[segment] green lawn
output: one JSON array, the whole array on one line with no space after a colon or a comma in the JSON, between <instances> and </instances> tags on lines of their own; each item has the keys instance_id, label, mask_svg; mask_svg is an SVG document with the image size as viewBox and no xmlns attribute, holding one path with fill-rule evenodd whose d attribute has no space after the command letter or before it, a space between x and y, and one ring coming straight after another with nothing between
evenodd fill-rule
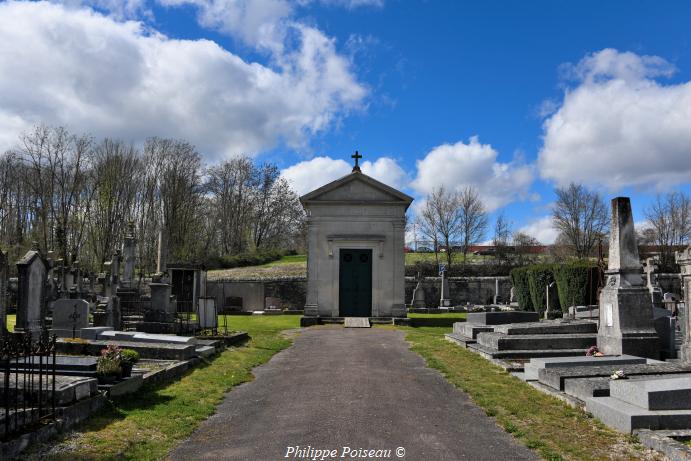
<instances>
[{"instance_id":1,"label":"green lawn","mask_svg":"<svg viewBox=\"0 0 691 461\"><path fill-rule=\"evenodd\" d=\"M14 314L8 314L7 317L7 328L10 332L14 331L14 327L16 323L16 315Z\"/></svg>"},{"instance_id":2,"label":"green lawn","mask_svg":"<svg viewBox=\"0 0 691 461\"><path fill-rule=\"evenodd\" d=\"M227 350L205 365L196 368L181 379L164 387L151 387L132 395L113 400L107 408L91 418L79 427L79 434L69 436L48 452L37 450L32 454L40 460L156 460L165 458L168 452L193 432L200 423L214 413L224 394L236 385L253 379L252 368L268 361L274 354L290 345L292 341L280 333L284 330L298 327L300 316L270 316L269 317L229 316L229 324L233 329L248 331L252 338L247 347L235 348Z\"/></svg>"},{"instance_id":3,"label":"green lawn","mask_svg":"<svg viewBox=\"0 0 691 461\"><path fill-rule=\"evenodd\" d=\"M298 263L305 263L306 265L307 259L307 255L288 255L284 256L278 260L270 262L259 267L272 267Z\"/></svg>"}]
</instances>

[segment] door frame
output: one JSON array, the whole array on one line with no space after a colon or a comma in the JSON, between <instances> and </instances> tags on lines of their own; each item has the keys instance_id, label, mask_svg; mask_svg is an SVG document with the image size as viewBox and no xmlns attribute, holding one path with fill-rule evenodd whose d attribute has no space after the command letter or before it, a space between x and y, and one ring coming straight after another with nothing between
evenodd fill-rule
<instances>
[{"instance_id":1,"label":"door frame","mask_svg":"<svg viewBox=\"0 0 691 461\"><path fill-rule=\"evenodd\" d=\"M339 317L346 317L342 311L341 306L341 288L340 281L341 283L342 254L349 251L356 252L361 254L367 254L369 258L369 273L370 281L369 286L370 290L369 297L368 315L362 317L372 317L373 293L373 263L374 253L372 249L364 248L343 248L339 248L338 252L339 268L339 290L338 295L339 313Z\"/></svg>"},{"instance_id":2,"label":"door frame","mask_svg":"<svg viewBox=\"0 0 691 461\"><path fill-rule=\"evenodd\" d=\"M372 296L371 317L380 317L381 291L382 278L380 273L380 269L384 252L380 251L385 239L379 236L358 236L354 238L329 238L329 255L330 263L326 270L329 271L330 287L330 297L333 301L331 308L331 317L339 317L340 309L340 249L368 249L372 250Z\"/></svg>"}]
</instances>

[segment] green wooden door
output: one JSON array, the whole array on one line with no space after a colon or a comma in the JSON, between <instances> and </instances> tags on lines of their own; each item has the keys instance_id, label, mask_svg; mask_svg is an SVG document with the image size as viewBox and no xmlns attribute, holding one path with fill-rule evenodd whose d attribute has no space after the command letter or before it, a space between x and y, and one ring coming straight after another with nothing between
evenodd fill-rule
<instances>
[{"instance_id":1,"label":"green wooden door","mask_svg":"<svg viewBox=\"0 0 691 461\"><path fill-rule=\"evenodd\" d=\"M339 311L341 317L367 317L371 316L372 299L372 250L360 249L340 249L339 294Z\"/></svg>"}]
</instances>

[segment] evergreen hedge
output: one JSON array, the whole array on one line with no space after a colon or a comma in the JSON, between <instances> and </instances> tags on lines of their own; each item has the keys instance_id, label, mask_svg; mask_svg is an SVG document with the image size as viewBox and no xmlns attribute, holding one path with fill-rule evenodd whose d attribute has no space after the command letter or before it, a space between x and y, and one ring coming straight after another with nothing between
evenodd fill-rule
<instances>
[{"instance_id":1,"label":"evergreen hedge","mask_svg":"<svg viewBox=\"0 0 691 461\"><path fill-rule=\"evenodd\" d=\"M527 270L530 295L534 310L542 315L546 309L546 289L548 285L554 281L554 266L550 264L536 264L528 266Z\"/></svg>"},{"instance_id":2,"label":"evergreen hedge","mask_svg":"<svg viewBox=\"0 0 691 461\"><path fill-rule=\"evenodd\" d=\"M524 311L533 311L535 310L531 300L528 278L528 266L513 269L510 273L511 279L514 289L515 296L518 302L520 309Z\"/></svg>"},{"instance_id":3,"label":"evergreen hedge","mask_svg":"<svg viewBox=\"0 0 691 461\"><path fill-rule=\"evenodd\" d=\"M560 303L562 312L568 312L569 306L597 304L597 298L598 274L599 268L591 263L584 261L579 261L566 264L554 266L554 277L556 280Z\"/></svg>"},{"instance_id":4,"label":"evergreen hedge","mask_svg":"<svg viewBox=\"0 0 691 461\"><path fill-rule=\"evenodd\" d=\"M243 253L232 255L227 255L215 258L207 262L207 267L210 269L224 269L240 267L255 266L264 264L278 260L287 253L285 251L275 250L263 250L263 251L248 253Z\"/></svg>"}]
</instances>

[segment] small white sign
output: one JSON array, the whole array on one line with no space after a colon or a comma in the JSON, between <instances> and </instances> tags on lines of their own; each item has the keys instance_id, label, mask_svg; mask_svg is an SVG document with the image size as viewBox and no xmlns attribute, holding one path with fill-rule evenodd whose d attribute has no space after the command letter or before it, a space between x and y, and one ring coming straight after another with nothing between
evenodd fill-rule
<instances>
[{"instance_id":1,"label":"small white sign","mask_svg":"<svg viewBox=\"0 0 691 461\"><path fill-rule=\"evenodd\" d=\"M605 324L608 328L613 326L613 308L612 304L605 304L604 308L605 320Z\"/></svg>"}]
</instances>

